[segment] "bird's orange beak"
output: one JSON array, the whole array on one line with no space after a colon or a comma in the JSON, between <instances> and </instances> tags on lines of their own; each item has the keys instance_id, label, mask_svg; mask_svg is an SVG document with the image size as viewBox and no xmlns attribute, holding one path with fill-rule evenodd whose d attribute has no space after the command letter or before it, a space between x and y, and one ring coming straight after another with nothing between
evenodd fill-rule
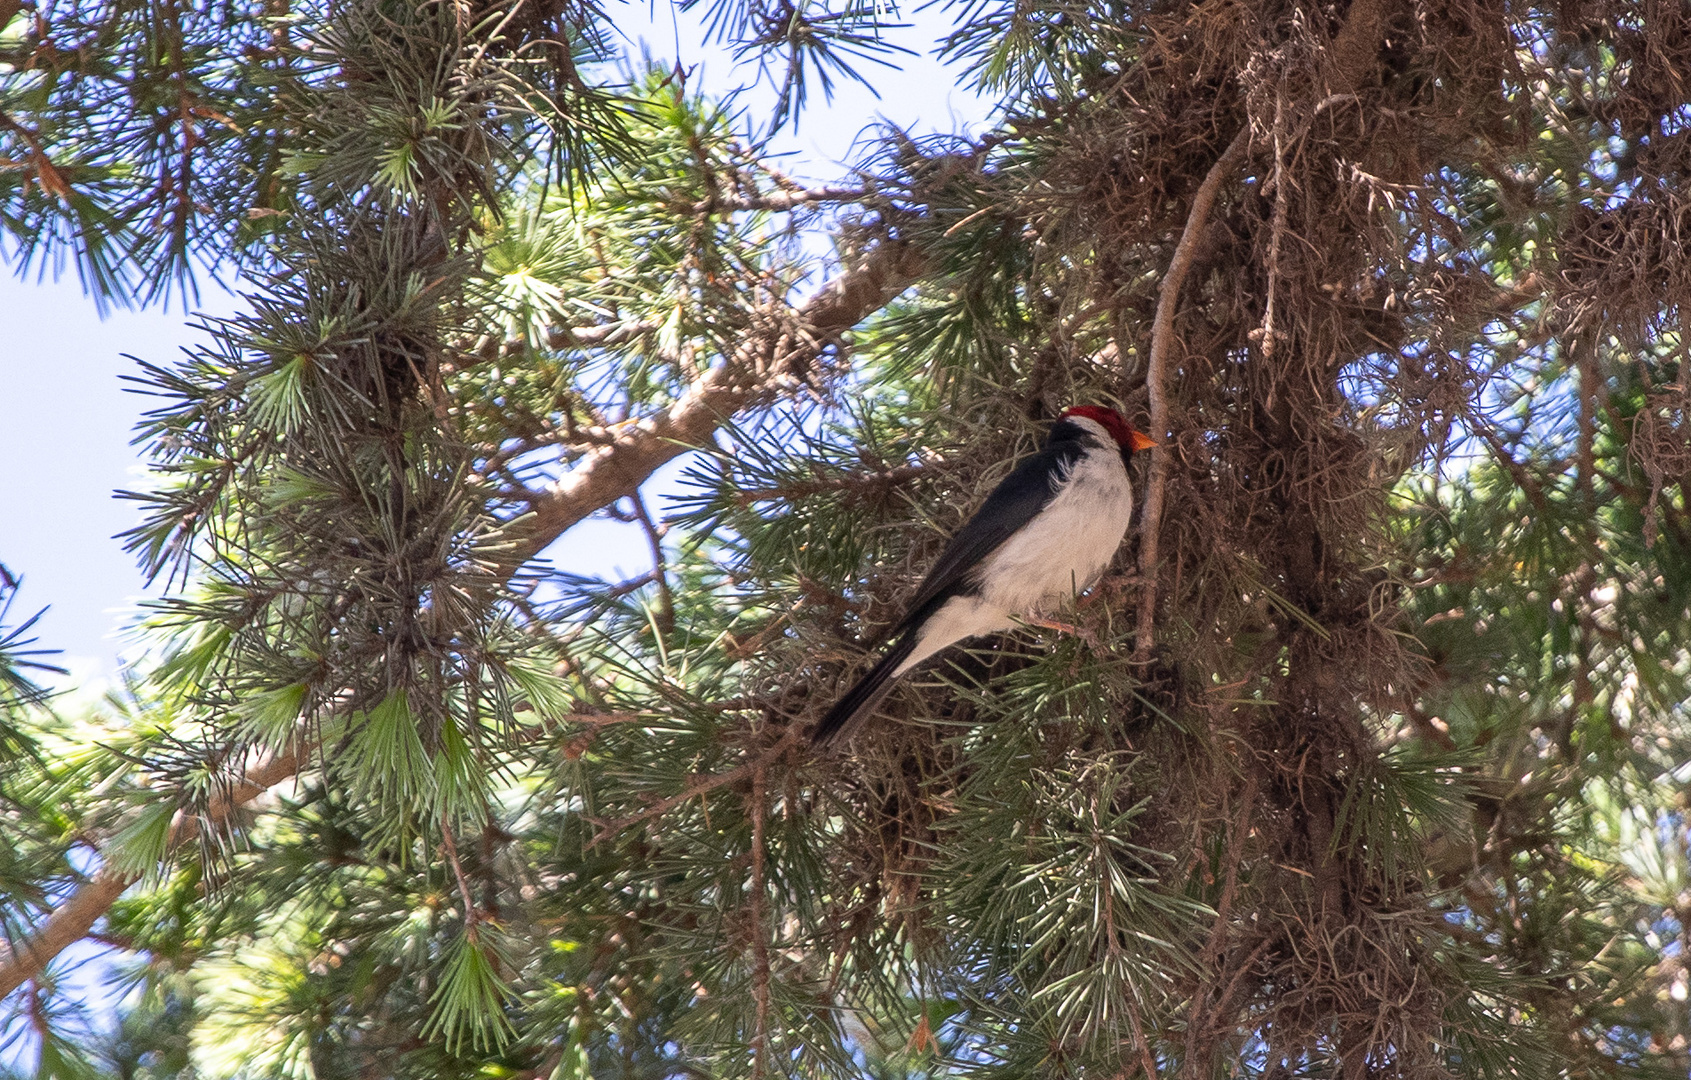
<instances>
[{"instance_id":1,"label":"bird's orange beak","mask_svg":"<svg viewBox=\"0 0 1691 1080\"><path fill-rule=\"evenodd\" d=\"M1136 430L1129 429L1129 442L1131 449L1135 452L1142 451L1160 445L1156 440Z\"/></svg>"}]
</instances>

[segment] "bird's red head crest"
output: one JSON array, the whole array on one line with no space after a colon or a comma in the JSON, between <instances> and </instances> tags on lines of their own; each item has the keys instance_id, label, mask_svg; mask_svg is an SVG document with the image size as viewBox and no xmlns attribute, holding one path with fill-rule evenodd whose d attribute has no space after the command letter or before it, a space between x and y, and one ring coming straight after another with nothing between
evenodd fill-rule
<instances>
[{"instance_id":1,"label":"bird's red head crest","mask_svg":"<svg viewBox=\"0 0 1691 1080\"><path fill-rule=\"evenodd\" d=\"M1157 445L1151 438L1131 428L1117 411L1103 406L1085 405L1068 408L1061 414L1063 418L1078 416L1090 419L1098 423L1123 447L1133 451L1141 451Z\"/></svg>"}]
</instances>

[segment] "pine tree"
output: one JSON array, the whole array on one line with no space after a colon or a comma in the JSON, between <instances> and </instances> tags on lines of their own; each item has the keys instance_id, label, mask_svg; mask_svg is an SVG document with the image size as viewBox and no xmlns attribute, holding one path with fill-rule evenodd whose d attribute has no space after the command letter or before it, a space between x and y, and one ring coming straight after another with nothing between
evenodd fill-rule
<instances>
[{"instance_id":1,"label":"pine tree","mask_svg":"<svg viewBox=\"0 0 1691 1080\"><path fill-rule=\"evenodd\" d=\"M25 627L0 633L1 989L45 1076L1158 1077L1685 1076L1691 574L1683 320L1691 16L1672 5L1470 3L964 4L944 48L1002 105L982 138L918 140L890 131L848 182L807 188L771 162L763 136L885 51L882 5L713 4L713 34L786 75L774 115L744 119L668 70L618 67L613 10L546 0L185 6L173 0L0 4L0 191L14 264L73 263L107 303L191 295L196 264L239 271L251 310L205 324L205 347L141 376L159 402L142 429L155 471L130 546L170 587L145 624L156 652L104 708L70 715L26 680ZM1063 405L1112 402L1164 440L1137 477L1144 509L1114 571L1064 619L970 644L910 679L842 753L813 754L806 737L952 531ZM596 514L639 528L653 568L627 582L591 581L545 559L550 544ZM63 980L65 949L91 939L114 949L134 990L114 1036L98 1037ZM682 493L655 506L650 479L676 461Z\"/></svg>"}]
</instances>

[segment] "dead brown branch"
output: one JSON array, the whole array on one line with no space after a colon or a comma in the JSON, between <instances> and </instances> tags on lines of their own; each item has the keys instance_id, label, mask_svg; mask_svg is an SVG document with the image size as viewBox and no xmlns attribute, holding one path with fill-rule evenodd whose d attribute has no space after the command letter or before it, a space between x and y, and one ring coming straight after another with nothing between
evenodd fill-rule
<instances>
[{"instance_id":1,"label":"dead brown branch","mask_svg":"<svg viewBox=\"0 0 1691 1080\"><path fill-rule=\"evenodd\" d=\"M1169 443L1168 355L1173 343L1174 320L1183 282L1195 258L1198 239L1207 224L1209 213L1221 186L1244 155L1249 142L1249 127L1241 129L1209 170L1192 201L1185 226L1159 290L1146 376L1151 433L1160 443L1152 449L1151 467L1141 522L1139 565L1143 581L1137 625L1136 659L1148 661L1152 647L1157 595L1158 540L1173 448Z\"/></svg>"},{"instance_id":2,"label":"dead brown branch","mask_svg":"<svg viewBox=\"0 0 1691 1080\"><path fill-rule=\"evenodd\" d=\"M1285 161L1284 137L1285 131L1285 89L1282 85L1277 92L1273 136L1274 163L1272 177L1274 188L1274 207L1267 267L1267 293L1264 316L1260 331L1260 347L1265 359L1272 359L1281 333L1275 326L1275 311L1281 275L1279 265L1281 248L1287 225L1288 196L1284 165Z\"/></svg>"},{"instance_id":3,"label":"dead brown branch","mask_svg":"<svg viewBox=\"0 0 1691 1080\"><path fill-rule=\"evenodd\" d=\"M555 349L600 347L618 345L644 335L656 332L660 328L657 324L637 322L616 322L589 326L555 328L547 334L547 344ZM516 342L507 346L512 352L521 347L521 342Z\"/></svg>"}]
</instances>

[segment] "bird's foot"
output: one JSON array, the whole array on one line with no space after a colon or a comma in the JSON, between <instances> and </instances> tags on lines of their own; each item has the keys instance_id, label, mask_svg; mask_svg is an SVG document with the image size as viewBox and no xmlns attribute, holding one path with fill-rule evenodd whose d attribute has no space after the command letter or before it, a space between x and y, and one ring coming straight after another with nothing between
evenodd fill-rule
<instances>
[{"instance_id":1,"label":"bird's foot","mask_svg":"<svg viewBox=\"0 0 1691 1080\"><path fill-rule=\"evenodd\" d=\"M1136 573L1123 573L1115 575L1108 575L1096 585L1078 598L1076 605L1077 609L1085 609L1105 598L1113 600L1127 596L1142 585L1146 579Z\"/></svg>"},{"instance_id":2,"label":"bird's foot","mask_svg":"<svg viewBox=\"0 0 1691 1080\"><path fill-rule=\"evenodd\" d=\"M1103 647L1096 633L1087 628L1058 620L1041 617L1027 617L1024 621L1029 625L1069 635L1077 638L1095 650L1102 651Z\"/></svg>"}]
</instances>

